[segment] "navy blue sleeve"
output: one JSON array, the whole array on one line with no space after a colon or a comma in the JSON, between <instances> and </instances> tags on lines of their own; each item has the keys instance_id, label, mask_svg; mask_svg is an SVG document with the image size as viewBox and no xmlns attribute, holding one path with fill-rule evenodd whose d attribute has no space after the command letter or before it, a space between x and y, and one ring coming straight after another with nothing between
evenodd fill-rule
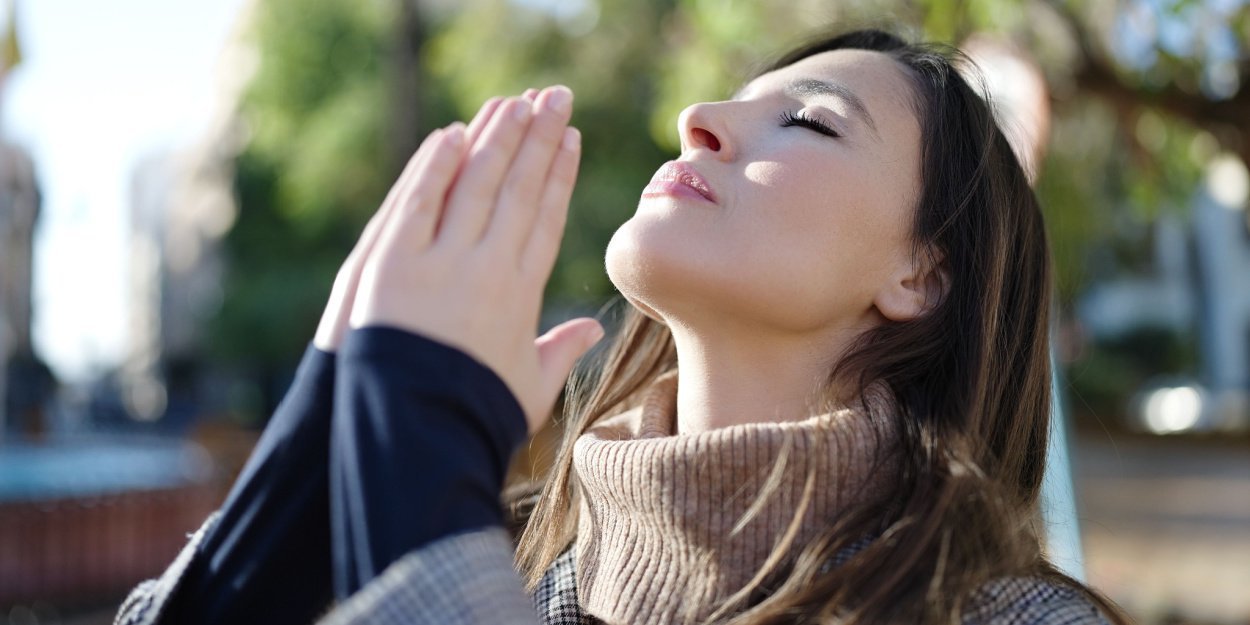
<instances>
[{"instance_id":1,"label":"navy blue sleeve","mask_svg":"<svg viewBox=\"0 0 1250 625\"><path fill-rule=\"evenodd\" d=\"M447 535L504 523L499 496L510 456L528 435L523 410L503 381L490 369L459 350L402 330L374 327L351 331L340 350L334 401L331 452L331 514L335 594L345 599L409 552Z\"/></svg>"},{"instance_id":2,"label":"navy blue sleeve","mask_svg":"<svg viewBox=\"0 0 1250 625\"><path fill-rule=\"evenodd\" d=\"M288 392L269 423L221 509L218 523L206 534L162 617L163 622L184 624L223 623L307 624L323 613L332 603L328 458L336 357L309 346Z\"/></svg>"}]
</instances>

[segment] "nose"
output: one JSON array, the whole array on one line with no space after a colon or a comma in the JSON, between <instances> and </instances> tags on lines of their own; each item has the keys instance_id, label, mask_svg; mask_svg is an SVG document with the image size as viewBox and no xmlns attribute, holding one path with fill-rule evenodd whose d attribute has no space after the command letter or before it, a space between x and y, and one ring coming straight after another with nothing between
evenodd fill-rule
<instances>
[{"instance_id":1,"label":"nose","mask_svg":"<svg viewBox=\"0 0 1250 625\"><path fill-rule=\"evenodd\" d=\"M725 112L721 103L704 103L692 104L684 109L677 120L683 156L690 152L702 150L713 153L716 158L726 160L732 157L732 147L728 141Z\"/></svg>"}]
</instances>

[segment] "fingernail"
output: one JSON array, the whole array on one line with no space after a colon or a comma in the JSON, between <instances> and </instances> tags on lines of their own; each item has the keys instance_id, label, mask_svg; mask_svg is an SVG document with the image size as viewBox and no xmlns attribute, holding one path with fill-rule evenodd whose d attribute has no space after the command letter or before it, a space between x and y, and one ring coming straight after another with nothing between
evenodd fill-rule
<instances>
[{"instance_id":1,"label":"fingernail","mask_svg":"<svg viewBox=\"0 0 1250 625\"><path fill-rule=\"evenodd\" d=\"M576 128L571 127L566 128L562 142L562 147L567 150L575 150L580 147L581 139L580 131Z\"/></svg>"},{"instance_id":2,"label":"fingernail","mask_svg":"<svg viewBox=\"0 0 1250 625\"><path fill-rule=\"evenodd\" d=\"M573 95L567 87L561 86L554 86L549 89L546 101L547 108L555 112L563 114L570 112Z\"/></svg>"},{"instance_id":3,"label":"fingernail","mask_svg":"<svg viewBox=\"0 0 1250 625\"><path fill-rule=\"evenodd\" d=\"M465 134L465 124L457 122L449 126L446 132L448 141L452 142L453 144L463 141Z\"/></svg>"},{"instance_id":4,"label":"fingernail","mask_svg":"<svg viewBox=\"0 0 1250 625\"><path fill-rule=\"evenodd\" d=\"M511 114L514 119L518 121L522 121L526 119L530 112L530 108L529 104L523 101L518 101L510 103L511 109Z\"/></svg>"}]
</instances>

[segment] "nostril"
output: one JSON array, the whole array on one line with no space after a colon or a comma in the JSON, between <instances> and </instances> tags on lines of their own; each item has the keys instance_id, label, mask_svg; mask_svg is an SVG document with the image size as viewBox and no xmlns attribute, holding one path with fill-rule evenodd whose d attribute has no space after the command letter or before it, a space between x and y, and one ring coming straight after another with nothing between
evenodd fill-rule
<instances>
[{"instance_id":1,"label":"nostril","mask_svg":"<svg viewBox=\"0 0 1250 625\"><path fill-rule=\"evenodd\" d=\"M702 128L693 128L692 134L697 143L704 146L713 151L720 151L720 142L714 134Z\"/></svg>"}]
</instances>

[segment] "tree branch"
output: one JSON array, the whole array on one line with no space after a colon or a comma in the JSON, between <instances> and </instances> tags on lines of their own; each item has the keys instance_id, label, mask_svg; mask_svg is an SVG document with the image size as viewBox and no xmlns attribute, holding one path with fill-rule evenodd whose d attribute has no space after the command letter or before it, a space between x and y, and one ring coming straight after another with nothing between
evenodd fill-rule
<instances>
[{"instance_id":1,"label":"tree branch","mask_svg":"<svg viewBox=\"0 0 1250 625\"><path fill-rule=\"evenodd\" d=\"M1196 126L1212 132L1223 147L1239 153L1246 162L1250 163L1250 142L1239 136L1232 136L1228 131L1232 127L1242 134L1250 123L1250 90L1243 81L1238 91L1229 99L1216 101L1184 91L1172 83L1158 89L1148 89L1128 83L1108 60L1108 55L1096 49L1093 37L1077 15L1060 0L1043 0L1043 4L1055 12L1068 24L1081 56L1072 78L1080 89L1107 100L1121 113L1132 113L1143 107L1151 107L1188 121Z\"/></svg>"}]
</instances>

